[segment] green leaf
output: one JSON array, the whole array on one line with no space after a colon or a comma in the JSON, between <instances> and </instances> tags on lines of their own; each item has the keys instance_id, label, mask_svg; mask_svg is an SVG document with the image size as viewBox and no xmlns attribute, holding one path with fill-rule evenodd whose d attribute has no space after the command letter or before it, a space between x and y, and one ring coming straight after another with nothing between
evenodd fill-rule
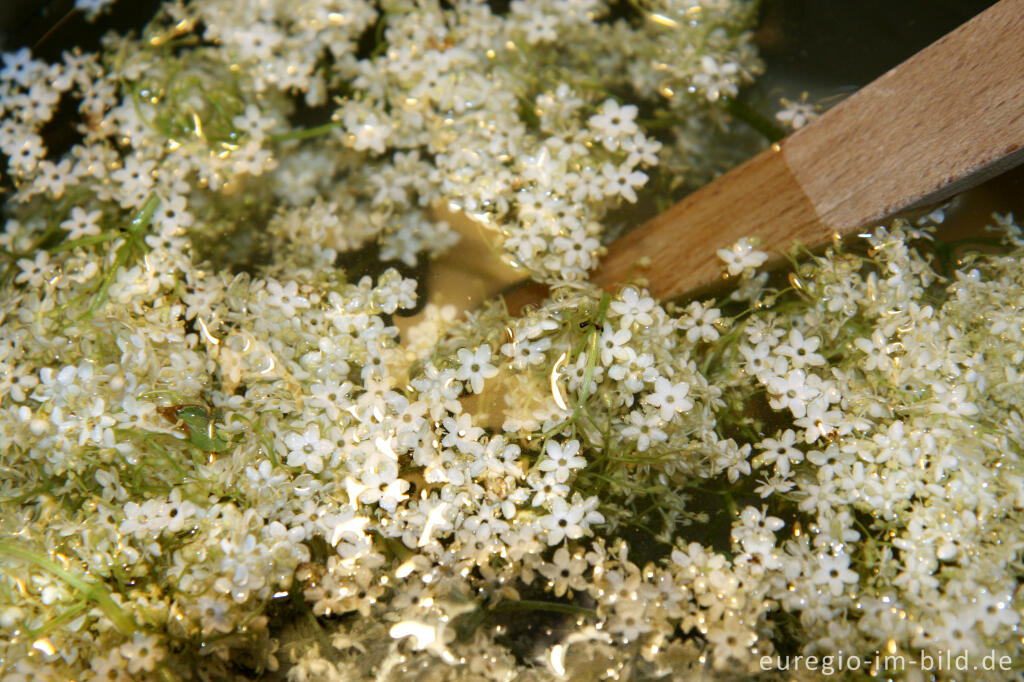
<instances>
[{"instance_id":1,"label":"green leaf","mask_svg":"<svg viewBox=\"0 0 1024 682\"><path fill-rule=\"evenodd\" d=\"M217 436L214 427L214 423L208 412L201 407L195 406L185 406L178 410L177 415L187 429L189 440L193 445L206 452L222 452L228 449L228 443Z\"/></svg>"}]
</instances>

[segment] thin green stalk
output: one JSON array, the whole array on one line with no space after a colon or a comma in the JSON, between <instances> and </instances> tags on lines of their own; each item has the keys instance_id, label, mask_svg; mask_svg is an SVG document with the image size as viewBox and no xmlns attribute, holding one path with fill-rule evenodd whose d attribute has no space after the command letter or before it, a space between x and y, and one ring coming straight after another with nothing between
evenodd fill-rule
<instances>
[{"instance_id":1,"label":"thin green stalk","mask_svg":"<svg viewBox=\"0 0 1024 682\"><path fill-rule=\"evenodd\" d=\"M88 246L112 240L123 235L114 231L108 231L100 234L91 235L70 241L65 241L47 250L51 253L56 253L69 250L80 247Z\"/></svg>"},{"instance_id":2,"label":"thin green stalk","mask_svg":"<svg viewBox=\"0 0 1024 682\"><path fill-rule=\"evenodd\" d=\"M138 437L146 441L168 464L175 472L179 480L185 480L186 476L186 472L178 463L172 455L164 448L158 444L151 434L141 430L132 428L122 428L114 430L115 434L123 434Z\"/></svg>"},{"instance_id":3,"label":"thin green stalk","mask_svg":"<svg viewBox=\"0 0 1024 682\"><path fill-rule=\"evenodd\" d=\"M99 584L90 582L79 576L66 570L54 561L33 552L4 541L0 539L0 554L6 554L26 561L56 576L72 587L79 591L85 598L96 603L122 635L131 636L136 630L136 626L132 621L111 597L110 593Z\"/></svg>"},{"instance_id":4,"label":"thin green stalk","mask_svg":"<svg viewBox=\"0 0 1024 682\"><path fill-rule=\"evenodd\" d=\"M128 263L133 248L143 248L142 234L149 225L156 210L160 203L159 196L151 195L135 215L129 223L128 228L131 238L118 248L114 262L105 275L95 295L92 303L86 312L79 316L79 320L90 318L99 308L106 299L107 292L114 281L120 268Z\"/></svg>"},{"instance_id":5,"label":"thin green stalk","mask_svg":"<svg viewBox=\"0 0 1024 682\"><path fill-rule=\"evenodd\" d=\"M291 140L302 140L318 136L327 133L343 124L342 120L336 120L315 127L296 130L271 135L269 139L274 143Z\"/></svg>"},{"instance_id":6,"label":"thin green stalk","mask_svg":"<svg viewBox=\"0 0 1024 682\"><path fill-rule=\"evenodd\" d=\"M596 618L597 614L595 610L571 604L530 600L508 600L499 602L488 609L493 612L504 611L544 611L562 613Z\"/></svg>"},{"instance_id":7,"label":"thin green stalk","mask_svg":"<svg viewBox=\"0 0 1024 682\"><path fill-rule=\"evenodd\" d=\"M76 617L82 612L89 608L90 605L88 600L82 600L71 607L66 611L46 623L37 630L31 632L29 636L34 640L45 635Z\"/></svg>"},{"instance_id":8,"label":"thin green stalk","mask_svg":"<svg viewBox=\"0 0 1024 682\"><path fill-rule=\"evenodd\" d=\"M601 298L598 309L592 328L589 332L586 368L575 408L569 421L574 422L579 416L589 395L593 380L598 355L599 329L603 322L612 299L608 293L604 293Z\"/></svg>"},{"instance_id":9,"label":"thin green stalk","mask_svg":"<svg viewBox=\"0 0 1024 682\"><path fill-rule=\"evenodd\" d=\"M723 97L722 101L727 111L763 136L770 142L778 142L786 136L783 129L745 103L731 97Z\"/></svg>"},{"instance_id":10,"label":"thin green stalk","mask_svg":"<svg viewBox=\"0 0 1024 682\"><path fill-rule=\"evenodd\" d=\"M22 494L12 498L0 499L0 504L6 505L9 504L19 504L25 500L50 490L50 484L42 484Z\"/></svg>"}]
</instances>

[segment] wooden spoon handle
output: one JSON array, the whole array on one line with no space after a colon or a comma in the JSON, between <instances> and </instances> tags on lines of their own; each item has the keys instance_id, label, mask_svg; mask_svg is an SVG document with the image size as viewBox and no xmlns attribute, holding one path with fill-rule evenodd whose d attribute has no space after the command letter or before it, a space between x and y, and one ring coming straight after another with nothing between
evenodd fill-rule
<instances>
[{"instance_id":1,"label":"wooden spoon handle","mask_svg":"<svg viewBox=\"0 0 1024 682\"><path fill-rule=\"evenodd\" d=\"M654 297L669 298L713 283L723 275L716 251L750 235L761 239L764 248L785 251L796 241L811 247L903 210L942 200L1024 161L1024 0L1002 0L826 112L823 116L614 242L592 280L609 290L636 274L644 274ZM641 272L635 269L637 259L647 256L651 265Z\"/></svg>"}]
</instances>

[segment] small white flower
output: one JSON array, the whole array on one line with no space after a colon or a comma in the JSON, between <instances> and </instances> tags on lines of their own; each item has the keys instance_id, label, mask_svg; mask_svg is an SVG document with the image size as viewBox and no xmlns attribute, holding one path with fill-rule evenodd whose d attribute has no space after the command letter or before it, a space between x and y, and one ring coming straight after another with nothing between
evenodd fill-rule
<instances>
[{"instance_id":1,"label":"small white flower","mask_svg":"<svg viewBox=\"0 0 1024 682\"><path fill-rule=\"evenodd\" d=\"M83 237L100 233L98 222L102 215L100 210L88 212L80 206L73 207L69 218L60 223L60 227L68 232L67 239L71 241L79 239Z\"/></svg>"},{"instance_id":2,"label":"small white flower","mask_svg":"<svg viewBox=\"0 0 1024 682\"><path fill-rule=\"evenodd\" d=\"M716 325L721 316L720 310L700 301L695 301L686 308L685 315L678 320L679 328L685 331L688 342L695 343L701 340L709 342L717 340L720 335Z\"/></svg>"},{"instance_id":3,"label":"small white flower","mask_svg":"<svg viewBox=\"0 0 1024 682\"><path fill-rule=\"evenodd\" d=\"M846 587L859 581L859 576L849 568L850 559L847 554L831 555L826 555L817 556L817 568L810 577L811 581L816 585L824 587L834 596L840 595Z\"/></svg>"},{"instance_id":4,"label":"small white flower","mask_svg":"<svg viewBox=\"0 0 1024 682\"><path fill-rule=\"evenodd\" d=\"M290 317L295 315L297 309L305 309L310 307L309 300L298 294L298 284L294 281L289 281L283 286L277 281L272 279L267 281L266 290L269 295L266 300L268 305L279 308L284 315Z\"/></svg>"},{"instance_id":5,"label":"small white flower","mask_svg":"<svg viewBox=\"0 0 1024 682\"><path fill-rule=\"evenodd\" d=\"M777 472L784 477L790 473L790 465L803 461L805 453L793 447L796 441L796 433L791 429L787 429L777 438L764 438L757 446L761 451L757 459L763 465L774 464Z\"/></svg>"},{"instance_id":6,"label":"small white flower","mask_svg":"<svg viewBox=\"0 0 1024 682\"><path fill-rule=\"evenodd\" d=\"M638 198L635 190L643 186L649 178L645 173L623 166L617 167L610 163L605 163L601 170L605 182L604 191L605 196L619 196L634 204Z\"/></svg>"},{"instance_id":7,"label":"small white flower","mask_svg":"<svg viewBox=\"0 0 1024 682\"><path fill-rule=\"evenodd\" d=\"M804 337L798 329L792 329L789 334L787 342L780 344L774 349L775 353L789 358L793 367L800 368L807 366L821 366L825 364L825 360L823 356L816 352L822 341L816 336Z\"/></svg>"},{"instance_id":8,"label":"small white flower","mask_svg":"<svg viewBox=\"0 0 1024 682\"><path fill-rule=\"evenodd\" d=\"M977 405L967 399L967 386L963 384L952 386L941 384L936 384L933 389L934 393L934 401L929 409L935 414L944 414L960 416L973 416L979 412Z\"/></svg>"},{"instance_id":9,"label":"small white flower","mask_svg":"<svg viewBox=\"0 0 1024 682\"><path fill-rule=\"evenodd\" d=\"M807 414L807 403L818 395L820 391L807 384L807 374L802 369L794 369L789 371L785 377L769 377L765 385L773 396L770 400L770 404L775 410L789 409L795 418L802 418Z\"/></svg>"},{"instance_id":10,"label":"small white flower","mask_svg":"<svg viewBox=\"0 0 1024 682\"><path fill-rule=\"evenodd\" d=\"M629 412L628 418L629 424L622 429L622 436L629 439L636 439L637 443L636 447L638 452L644 452L649 449L652 443L663 442L667 439L667 434L661 428L658 414L647 414L639 409Z\"/></svg>"},{"instance_id":11,"label":"small white flower","mask_svg":"<svg viewBox=\"0 0 1024 682\"><path fill-rule=\"evenodd\" d=\"M562 546L555 553L551 562L542 564L539 569L540 573L548 578L554 595L559 597L564 595L568 589L581 590L587 586L583 574L589 567L588 563L584 557L578 554L571 555L566 547Z\"/></svg>"},{"instance_id":12,"label":"small white flower","mask_svg":"<svg viewBox=\"0 0 1024 682\"><path fill-rule=\"evenodd\" d=\"M596 138L601 139L605 147L613 151L619 146L618 139L630 136L639 131L635 119L638 113L638 107L634 105L621 105L613 99L609 98L602 104L599 112L588 119L588 125L593 132Z\"/></svg>"},{"instance_id":13,"label":"small white flower","mask_svg":"<svg viewBox=\"0 0 1024 682\"><path fill-rule=\"evenodd\" d=\"M164 658L165 652L157 637L136 632L131 641L121 644L119 649L126 662L127 671L134 674L144 671L153 672L158 662Z\"/></svg>"},{"instance_id":14,"label":"small white flower","mask_svg":"<svg viewBox=\"0 0 1024 682\"><path fill-rule=\"evenodd\" d=\"M378 154L383 154L386 150L387 142L391 135L393 126L389 121L378 118L377 114L372 112L366 115L360 120L359 112L351 111L346 114L344 121L353 148L358 151L371 150Z\"/></svg>"},{"instance_id":15,"label":"small white flower","mask_svg":"<svg viewBox=\"0 0 1024 682\"><path fill-rule=\"evenodd\" d=\"M546 457L541 460L538 466L540 470L550 474L560 483L565 483L573 471L584 468L586 464L586 460L578 454L580 450L580 442L574 439L564 444L560 444L553 440L548 440L545 446Z\"/></svg>"},{"instance_id":16,"label":"small white flower","mask_svg":"<svg viewBox=\"0 0 1024 682\"><path fill-rule=\"evenodd\" d=\"M622 292L619 298L611 302L610 309L620 316L622 327L630 327L634 322L645 326L653 324L654 320L651 311L655 305L654 299L649 296L642 296L634 287L627 287Z\"/></svg>"},{"instance_id":17,"label":"small white flower","mask_svg":"<svg viewBox=\"0 0 1024 682\"><path fill-rule=\"evenodd\" d=\"M285 436L284 440L289 450L287 458L287 465L297 467L305 467L314 474L322 472L324 466L324 458L334 450L335 444L330 440L321 438L319 424L310 424L303 433L291 433Z\"/></svg>"},{"instance_id":18,"label":"small white flower","mask_svg":"<svg viewBox=\"0 0 1024 682\"><path fill-rule=\"evenodd\" d=\"M718 443L718 449L713 458L714 471L725 471L730 483L735 483L741 475L745 476L751 474L751 466L748 458L752 449L749 443L739 447L734 440L730 438Z\"/></svg>"},{"instance_id":19,"label":"small white flower","mask_svg":"<svg viewBox=\"0 0 1024 682\"><path fill-rule=\"evenodd\" d=\"M693 408L693 402L687 397L690 387L686 382L679 382L674 384L664 377L658 377L655 383L654 391L646 397L646 402L660 409L660 416L665 421L669 421L677 413L686 412Z\"/></svg>"},{"instance_id":20,"label":"small white flower","mask_svg":"<svg viewBox=\"0 0 1024 682\"><path fill-rule=\"evenodd\" d=\"M692 81L695 86L704 92L709 101L715 102L723 95L730 97L736 96L738 92L738 84L740 68L739 64L732 62L720 63L709 55L705 55L700 59L701 71L692 76Z\"/></svg>"},{"instance_id":21,"label":"small white flower","mask_svg":"<svg viewBox=\"0 0 1024 682\"><path fill-rule=\"evenodd\" d=\"M631 332L627 329L616 330L607 324L602 331L598 344L601 363L606 366L610 366L616 362L628 362L635 351L625 345L633 338Z\"/></svg>"},{"instance_id":22,"label":"small white flower","mask_svg":"<svg viewBox=\"0 0 1024 682\"><path fill-rule=\"evenodd\" d=\"M54 266L49 263L49 253L44 250L39 250L33 259L19 259L17 262L18 267L23 271L15 277L15 283L26 283L31 287L40 287L50 275Z\"/></svg>"},{"instance_id":23,"label":"small white flower","mask_svg":"<svg viewBox=\"0 0 1024 682\"><path fill-rule=\"evenodd\" d=\"M563 497L556 497L551 500L551 510L549 515L541 517L540 522L547 533L547 543L551 546L558 545L565 539L577 539L583 536L584 532L583 520L585 512L582 505L576 504L576 499L571 506Z\"/></svg>"},{"instance_id":24,"label":"small white flower","mask_svg":"<svg viewBox=\"0 0 1024 682\"><path fill-rule=\"evenodd\" d=\"M768 259L768 254L756 248L756 240L748 237L741 239L727 249L720 249L716 251L717 256L725 263L729 276L736 276L754 270L764 264Z\"/></svg>"},{"instance_id":25,"label":"small white flower","mask_svg":"<svg viewBox=\"0 0 1024 682\"><path fill-rule=\"evenodd\" d=\"M785 98L780 99L783 108L775 114L776 120L794 130L798 130L810 122L818 118L820 115L816 106L807 101L808 95L805 91L799 101L791 101Z\"/></svg>"},{"instance_id":26,"label":"small white flower","mask_svg":"<svg viewBox=\"0 0 1024 682\"><path fill-rule=\"evenodd\" d=\"M460 365L456 372L456 379L469 382L474 393L480 393L483 389L484 381L497 375L499 370L490 363L492 352L489 345L482 345L474 351L464 348L458 349L457 356Z\"/></svg>"}]
</instances>

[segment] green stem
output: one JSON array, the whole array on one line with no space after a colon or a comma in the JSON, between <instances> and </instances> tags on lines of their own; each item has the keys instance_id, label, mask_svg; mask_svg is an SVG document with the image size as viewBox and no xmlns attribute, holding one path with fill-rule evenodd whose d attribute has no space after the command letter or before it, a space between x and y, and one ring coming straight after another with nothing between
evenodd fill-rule
<instances>
[{"instance_id":1,"label":"green stem","mask_svg":"<svg viewBox=\"0 0 1024 682\"><path fill-rule=\"evenodd\" d=\"M78 319L88 319L95 313L106 299L107 292L114 281L120 268L127 264L133 247L138 246L141 241L141 235L149 224L160 202L159 196L151 195L131 220L127 227L133 238L124 243L117 251L115 261L105 275L99 287L89 308Z\"/></svg>"},{"instance_id":2,"label":"green stem","mask_svg":"<svg viewBox=\"0 0 1024 682\"><path fill-rule=\"evenodd\" d=\"M76 240L63 242L49 249L49 253L56 253L80 247L88 246L112 240L122 235L119 232L110 231L99 234L86 236Z\"/></svg>"},{"instance_id":3,"label":"green stem","mask_svg":"<svg viewBox=\"0 0 1024 682\"><path fill-rule=\"evenodd\" d=\"M50 484L42 484L22 494L12 498L0 499L0 504L6 505L9 504L19 504L25 500L50 490Z\"/></svg>"},{"instance_id":4,"label":"green stem","mask_svg":"<svg viewBox=\"0 0 1024 682\"><path fill-rule=\"evenodd\" d=\"M46 623L38 630L32 631L29 638L36 639L43 636L76 617L83 611L89 608L89 604L88 600L84 600L75 604L66 611L55 618Z\"/></svg>"},{"instance_id":5,"label":"green stem","mask_svg":"<svg viewBox=\"0 0 1024 682\"><path fill-rule=\"evenodd\" d=\"M100 584L92 583L77 575L66 570L52 560L25 549L4 541L0 539L0 554L6 554L26 561L56 576L80 592L83 597L96 603L114 625L119 632L126 636L132 635L136 630L136 626Z\"/></svg>"},{"instance_id":6,"label":"green stem","mask_svg":"<svg viewBox=\"0 0 1024 682\"><path fill-rule=\"evenodd\" d=\"M270 141L274 143L291 140L301 140L310 138L325 134L336 128L340 127L344 123L340 120L336 120L315 127L274 134L269 137Z\"/></svg>"},{"instance_id":7,"label":"green stem","mask_svg":"<svg viewBox=\"0 0 1024 682\"><path fill-rule=\"evenodd\" d=\"M603 323L611 302L610 296L607 292L602 294L596 316L589 334L586 367L577 402L569 421L574 423L579 416L589 395L592 385L598 355L599 329Z\"/></svg>"},{"instance_id":8,"label":"green stem","mask_svg":"<svg viewBox=\"0 0 1024 682\"><path fill-rule=\"evenodd\" d=\"M513 601L502 601L490 607L490 612L507 611L544 611L586 616L596 618L597 614L595 610L571 604L530 600L517 600Z\"/></svg>"},{"instance_id":9,"label":"green stem","mask_svg":"<svg viewBox=\"0 0 1024 682\"><path fill-rule=\"evenodd\" d=\"M168 450L159 445L151 434L139 429L129 428L120 428L114 430L115 434L121 434L134 436L145 440L168 464L174 471L179 481L184 481L186 478L186 472L178 463ZM168 435L162 433L159 435Z\"/></svg>"},{"instance_id":10,"label":"green stem","mask_svg":"<svg viewBox=\"0 0 1024 682\"><path fill-rule=\"evenodd\" d=\"M587 471L585 475L594 477L611 485L635 491L636 492L646 494L653 494L663 490L662 486L657 486L645 487L629 481L618 479L591 471Z\"/></svg>"},{"instance_id":11,"label":"green stem","mask_svg":"<svg viewBox=\"0 0 1024 682\"><path fill-rule=\"evenodd\" d=\"M727 111L741 121L745 123L772 143L782 140L786 135L782 128L781 128L748 105L735 98L723 97L722 101Z\"/></svg>"}]
</instances>

